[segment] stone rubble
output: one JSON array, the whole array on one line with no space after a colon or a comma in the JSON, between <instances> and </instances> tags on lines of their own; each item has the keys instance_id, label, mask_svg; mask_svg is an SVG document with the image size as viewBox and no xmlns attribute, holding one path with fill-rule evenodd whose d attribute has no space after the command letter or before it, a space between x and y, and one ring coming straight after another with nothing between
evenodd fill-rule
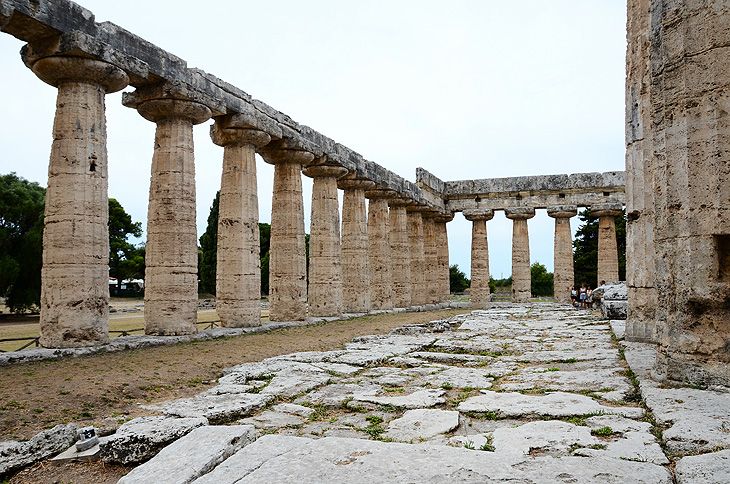
<instances>
[{"instance_id":1,"label":"stone rubble","mask_svg":"<svg viewBox=\"0 0 730 484\"><path fill-rule=\"evenodd\" d=\"M27 441L23 442L14 441L0 442L0 476L57 453L67 448L78 440L77 425L72 423L67 425L60 424L48 430L43 431Z\"/></svg>"},{"instance_id":2,"label":"stone rubble","mask_svg":"<svg viewBox=\"0 0 730 484\"><path fill-rule=\"evenodd\" d=\"M671 463L676 462L684 483L702 483L704 465L726 472L726 455L717 451L730 444L730 393L689 388L669 388L650 379L653 356L651 345L618 341L610 329L618 324L556 304L545 303L529 305L493 304L493 308L455 317L444 325L424 324L425 332L394 330L390 335L361 337L335 351L294 353L227 368L216 386L194 397L143 407L165 417L147 417L124 424L103 446L124 445L126 453L141 456L153 431L141 423L202 425L170 445L138 469L155 469L155 482L402 482L554 482L672 482ZM178 466L184 454L203 447L193 435L205 428L246 428L243 448L234 452L224 439L202 452L216 455L175 481L176 467L167 474L164 467ZM683 454L711 452L685 464ZM231 427L205 427L206 418L213 424L238 424ZM139 429L135 439L121 439L133 429ZM143 471L134 471L121 482L130 482ZM448 356L434 362L432 355ZM187 450L170 452L176 446ZM646 409L638 403L644 397Z\"/></svg>"}]
</instances>

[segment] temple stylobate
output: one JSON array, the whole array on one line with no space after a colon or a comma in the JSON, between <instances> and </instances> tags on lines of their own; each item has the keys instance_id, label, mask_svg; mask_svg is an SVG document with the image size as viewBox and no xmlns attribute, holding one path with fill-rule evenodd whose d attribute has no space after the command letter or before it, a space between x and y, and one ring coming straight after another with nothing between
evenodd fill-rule
<instances>
[{"instance_id":1,"label":"temple stylobate","mask_svg":"<svg viewBox=\"0 0 730 484\"><path fill-rule=\"evenodd\" d=\"M214 75L187 66L184 60L109 22L96 23L93 13L67 0L0 0L0 30L25 42L21 59L40 79L58 89L46 202L41 303L41 345L57 348L108 343L108 212L105 95L124 89L122 103L156 125L147 221L145 333L176 336L196 332L197 268L194 126L212 120L212 142L224 147L218 244L218 307L223 327L260 326L256 153L273 166L270 284L270 320L295 321L406 308L433 309L449 304L449 265L447 225L459 211L472 223L472 303L476 309L489 305L487 222L500 210L513 222L512 266L514 302L530 301L529 221L539 209L555 219L555 294L558 302L566 302L573 272L570 219L584 206L599 218L598 279L613 283L619 276L614 219L628 203L629 315L626 338L659 343L659 369L671 378L728 384L727 288L730 277L730 238L727 217L726 123L717 121L728 114L721 104L730 76L722 69L728 12L719 7L711 12L700 3L673 13L659 1L629 1L627 75L627 171L455 181L443 181L421 168L410 181L264 103ZM309 272L305 250L302 174L314 178ZM705 30L695 33L696 12L705 12ZM341 224L337 189L344 190ZM664 88L677 83L691 87L670 92Z\"/></svg>"}]
</instances>

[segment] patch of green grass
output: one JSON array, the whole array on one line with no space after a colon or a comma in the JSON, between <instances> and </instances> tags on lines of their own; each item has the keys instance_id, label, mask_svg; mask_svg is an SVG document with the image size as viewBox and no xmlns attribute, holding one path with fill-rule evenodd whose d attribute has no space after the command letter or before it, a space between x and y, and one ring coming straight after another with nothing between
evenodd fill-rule
<instances>
[{"instance_id":1,"label":"patch of green grass","mask_svg":"<svg viewBox=\"0 0 730 484\"><path fill-rule=\"evenodd\" d=\"M314 412L309 416L309 421L320 421L326 419L328 415L328 410L324 404L316 404L316 405L309 407L314 409Z\"/></svg>"},{"instance_id":2,"label":"patch of green grass","mask_svg":"<svg viewBox=\"0 0 730 484\"><path fill-rule=\"evenodd\" d=\"M475 419L486 420L497 420L501 419L499 412L495 411L487 411L485 412L465 412L465 415Z\"/></svg>"},{"instance_id":3,"label":"patch of green grass","mask_svg":"<svg viewBox=\"0 0 730 484\"><path fill-rule=\"evenodd\" d=\"M591 435L598 436L609 436L613 434L613 430L609 426L605 426L600 428L591 430Z\"/></svg>"},{"instance_id":4,"label":"patch of green grass","mask_svg":"<svg viewBox=\"0 0 730 484\"><path fill-rule=\"evenodd\" d=\"M564 417L562 420L575 425L583 426L587 426L587 421L586 423L585 418L578 416L573 416L569 417Z\"/></svg>"},{"instance_id":5,"label":"patch of green grass","mask_svg":"<svg viewBox=\"0 0 730 484\"><path fill-rule=\"evenodd\" d=\"M441 386L442 389L447 390L447 391L452 389L454 387L448 382L444 382Z\"/></svg>"},{"instance_id":6,"label":"patch of green grass","mask_svg":"<svg viewBox=\"0 0 730 484\"><path fill-rule=\"evenodd\" d=\"M382 433L386 430L380 425L383 421L383 418L379 416L375 415L370 415L365 418L369 423L369 425L365 427L357 429L369 435L372 439L376 440L380 440Z\"/></svg>"}]
</instances>

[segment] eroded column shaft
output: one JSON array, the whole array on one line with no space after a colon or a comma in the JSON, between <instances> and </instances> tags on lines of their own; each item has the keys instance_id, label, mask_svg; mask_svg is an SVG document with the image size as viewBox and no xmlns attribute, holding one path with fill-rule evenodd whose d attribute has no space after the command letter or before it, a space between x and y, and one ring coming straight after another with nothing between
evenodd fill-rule
<instances>
[{"instance_id":1,"label":"eroded column shaft","mask_svg":"<svg viewBox=\"0 0 730 484\"><path fill-rule=\"evenodd\" d=\"M554 207L548 209L548 215L555 219L554 252L554 301L560 303L571 303L571 290L574 284L574 265L572 245L572 235L570 223L570 218L577 214L577 207L573 206L566 206L564 207Z\"/></svg>"},{"instance_id":2,"label":"eroded column shaft","mask_svg":"<svg viewBox=\"0 0 730 484\"><path fill-rule=\"evenodd\" d=\"M410 263L411 263L406 208L404 204L392 201L390 207L389 217L391 254L392 294L392 298L394 307L403 308L407 308L411 306L411 286Z\"/></svg>"},{"instance_id":3,"label":"eroded column shaft","mask_svg":"<svg viewBox=\"0 0 730 484\"><path fill-rule=\"evenodd\" d=\"M426 304L437 304L439 299L437 242L435 223L433 218L428 216L423 216L423 222L424 244L424 255L425 265L424 272L426 288Z\"/></svg>"},{"instance_id":4,"label":"eroded column shaft","mask_svg":"<svg viewBox=\"0 0 730 484\"><path fill-rule=\"evenodd\" d=\"M445 218L438 218L434 219L434 227L436 243L436 253L437 267L436 271L437 303L449 303L450 299L450 282L449 259L448 236L446 224L454 217L449 217Z\"/></svg>"},{"instance_id":5,"label":"eroded column shaft","mask_svg":"<svg viewBox=\"0 0 730 484\"><path fill-rule=\"evenodd\" d=\"M368 233L370 285L370 302L372 310L389 310L393 308L392 297L392 289L389 229L389 219L387 199L379 194L367 192L369 200L367 229Z\"/></svg>"},{"instance_id":6,"label":"eroded column shaft","mask_svg":"<svg viewBox=\"0 0 730 484\"><path fill-rule=\"evenodd\" d=\"M615 225L615 211L604 216L602 210L599 219L598 242L598 269L597 271L598 281L615 282L619 282L618 257L618 252Z\"/></svg>"},{"instance_id":7,"label":"eroded column shaft","mask_svg":"<svg viewBox=\"0 0 730 484\"><path fill-rule=\"evenodd\" d=\"M423 218L421 212L417 211L407 211L407 217L409 241L411 291L411 306L424 306L427 302L427 294L425 280L425 265L424 242Z\"/></svg>"},{"instance_id":8,"label":"eroded column shaft","mask_svg":"<svg viewBox=\"0 0 730 484\"><path fill-rule=\"evenodd\" d=\"M333 166L310 166L305 169L305 174L314 178L312 195L309 276L308 295L309 309L308 313L310 317L332 317L341 316L343 301L339 206L337 188L337 178L345 173L346 169Z\"/></svg>"},{"instance_id":9,"label":"eroded column shaft","mask_svg":"<svg viewBox=\"0 0 730 484\"><path fill-rule=\"evenodd\" d=\"M489 257L487 231L487 221L493 218L493 210L467 210L462 213L466 219L472 221L471 260L471 280L470 295L471 307L476 309L481 308L487 308L491 299L489 284Z\"/></svg>"},{"instance_id":10,"label":"eroded column shaft","mask_svg":"<svg viewBox=\"0 0 730 484\"><path fill-rule=\"evenodd\" d=\"M258 205L255 148L269 142L270 138L267 134L257 130L227 127L224 120L220 120L210 129L214 143L224 146L224 152L220 194L217 245L216 296L216 309L223 327L244 327L261 326L261 307L260 237L258 223Z\"/></svg>"},{"instance_id":11,"label":"eroded column shaft","mask_svg":"<svg viewBox=\"0 0 730 484\"><path fill-rule=\"evenodd\" d=\"M341 247L342 261L343 311L347 313L367 313L370 308L370 302L368 256L367 209L364 188L346 188L343 195L342 230L342 243Z\"/></svg>"},{"instance_id":12,"label":"eroded column shaft","mask_svg":"<svg viewBox=\"0 0 730 484\"><path fill-rule=\"evenodd\" d=\"M108 196L105 106L105 94L123 88L127 83L127 75L116 67L95 60L67 57L48 57L36 61L31 68L45 82L58 87L57 106L54 123L44 221L41 292L40 343L43 347L59 348L96 345L108 343L109 294L108 283L109 277Z\"/></svg>"},{"instance_id":13,"label":"eroded column shaft","mask_svg":"<svg viewBox=\"0 0 730 484\"><path fill-rule=\"evenodd\" d=\"M521 208L519 209L511 209L505 211L507 217L513 220L512 257L512 302L531 302L531 282L530 259L529 240L528 225L527 220L534 216L534 209Z\"/></svg>"}]
</instances>

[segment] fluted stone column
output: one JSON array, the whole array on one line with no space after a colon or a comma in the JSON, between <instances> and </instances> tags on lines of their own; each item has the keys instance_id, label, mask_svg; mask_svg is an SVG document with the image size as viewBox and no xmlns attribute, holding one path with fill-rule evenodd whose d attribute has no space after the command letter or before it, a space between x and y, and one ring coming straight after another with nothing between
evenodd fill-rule
<instances>
[{"instance_id":1,"label":"fluted stone column","mask_svg":"<svg viewBox=\"0 0 730 484\"><path fill-rule=\"evenodd\" d=\"M423 212L423 219L424 249L424 274L426 290L426 304L437 304L439 300L438 271L438 259L437 248L438 242L434 218L436 214L432 212Z\"/></svg>"},{"instance_id":2,"label":"fluted stone column","mask_svg":"<svg viewBox=\"0 0 730 484\"><path fill-rule=\"evenodd\" d=\"M577 206L558 206L548 208L547 212L549 216L555 219L554 258L554 301L560 303L571 303L571 290L574 284L574 269L572 243L572 235L570 223L570 218L577 215Z\"/></svg>"},{"instance_id":3,"label":"fluted stone column","mask_svg":"<svg viewBox=\"0 0 730 484\"><path fill-rule=\"evenodd\" d=\"M128 84L128 77L124 71L110 64L96 60L74 57L44 57L32 63L32 70L43 81L58 88L57 101L45 204L41 291L40 344L45 347L58 348L98 345L108 343L109 272L108 197L105 103L105 94L120 90Z\"/></svg>"},{"instance_id":4,"label":"fluted stone column","mask_svg":"<svg viewBox=\"0 0 730 484\"><path fill-rule=\"evenodd\" d=\"M364 193L369 200L367 229L368 233L370 285L370 298L371 310L388 310L393 309L392 295L391 256L388 204L387 199L393 196L394 192L387 190L375 190Z\"/></svg>"},{"instance_id":5,"label":"fluted stone column","mask_svg":"<svg viewBox=\"0 0 730 484\"><path fill-rule=\"evenodd\" d=\"M708 2L704 0L666 1L650 0L650 6L651 130L653 154L650 161L654 166L653 204L657 303L657 362L653 376L663 376L683 383L730 386L730 222L730 112L727 107L730 96L730 73L728 51L730 43L730 6L725 2Z\"/></svg>"},{"instance_id":6,"label":"fluted stone column","mask_svg":"<svg viewBox=\"0 0 730 484\"><path fill-rule=\"evenodd\" d=\"M309 163L314 159L314 155L305 151L289 149L278 149L268 145L259 151L266 162L275 165L271 220L269 282L269 317L271 321L304 321L307 315L307 294L305 237L301 173L302 165Z\"/></svg>"},{"instance_id":7,"label":"fluted stone column","mask_svg":"<svg viewBox=\"0 0 730 484\"><path fill-rule=\"evenodd\" d=\"M258 223L258 205L255 148L266 145L271 139L267 133L250 127L235 115L218 118L211 128L213 142L224 147L223 167L221 181L217 243L216 309L223 327L248 327L261 325L261 305L260 239Z\"/></svg>"},{"instance_id":8,"label":"fluted stone column","mask_svg":"<svg viewBox=\"0 0 730 484\"><path fill-rule=\"evenodd\" d=\"M393 305L398 308L407 308L411 306L411 286L410 263L411 263L408 230L406 207L411 200L400 198L393 198L388 200L389 206L389 223L390 229L389 233L391 250L392 295Z\"/></svg>"},{"instance_id":9,"label":"fluted stone column","mask_svg":"<svg viewBox=\"0 0 730 484\"><path fill-rule=\"evenodd\" d=\"M622 214L621 206L616 204L607 204L603 205L595 205L591 207L591 215L599 217L598 244L598 281L615 282L619 282L618 257L618 253L615 226L615 217Z\"/></svg>"},{"instance_id":10,"label":"fluted stone column","mask_svg":"<svg viewBox=\"0 0 730 484\"><path fill-rule=\"evenodd\" d=\"M441 214L434 218L434 224L436 243L437 273L436 279L437 281L437 303L449 305L450 299L450 281L449 258L448 237L446 224L454 219L454 214L445 215Z\"/></svg>"},{"instance_id":11,"label":"fluted stone column","mask_svg":"<svg viewBox=\"0 0 730 484\"><path fill-rule=\"evenodd\" d=\"M653 342L656 323L655 310L658 304L655 282L654 245L654 204L653 171L654 164L651 160L653 153L651 130L650 83L651 76L650 57L649 0L629 0L627 7L626 98L626 278L628 297L628 304L625 339L630 341Z\"/></svg>"},{"instance_id":12,"label":"fluted stone column","mask_svg":"<svg viewBox=\"0 0 730 484\"><path fill-rule=\"evenodd\" d=\"M339 207L337 188L337 179L347 173L347 169L337 166L313 165L305 168L304 174L314 179L312 192L309 277L308 293L309 317L336 317L342 315L343 299Z\"/></svg>"},{"instance_id":13,"label":"fluted stone column","mask_svg":"<svg viewBox=\"0 0 730 484\"><path fill-rule=\"evenodd\" d=\"M512 302L531 302L531 278L528 225L527 220L534 217L535 212L534 208L524 207L517 207L515 208L505 209L505 214L508 218L513 220L512 263L512 276L513 280L512 289Z\"/></svg>"},{"instance_id":14,"label":"fluted stone column","mask_svg":"<svg viewBox=\"0 0 730 484\"><path fill-rule=\"evenodd\" d=\"M493 218L494 214L494 210L484 209L463 210L464 217L472 223L471 260L471 283L470 292L471 308L480 309L488 308L491 298L489 283L490 276L489 269L489 257L487 231L487 222Z\"/></svg>"},{"instance_id":15,"label":"fluted stone column","mask_svg":"<svg viewBox=\"0 0 730 484\"><path fill-rule=\"evenodd\" d=\"M166 335L182 335L196 332L197 310L197 244L195 180L193 126L210 118L211 110L205 105L193 101L180 99L152 99L141 102L137 107L138 112L146 119L156 123L155 146L152 162L147 225L147 237L145 261L145 334Z\"/></svg>"},{"instance_id":16,"label":"fluted stone column","mask_svg":"<svg viewBox=\"0 0 730 484\"><path fill-rule=\"evenodd\" d=\"M424 235L422 207L413 206L407 208L407 216L409 243L410 265L411 306L424 306L427 302L427 287L425 281L425 266Z\"/></svg>"},{"instance_id":17,"label":"fluted stone column","mask_svg":"<svg viewBox=\"0 0 730 484\"><path fill-rule=\"evenodd\" d=\"M370 309L370 279L368 261L367 205L365 197L365 190L374 188L374 183L368 180L350 178L349 175L338 180L338 187L343 189L342 234L341 248L342 260L343 313L367 313Z\"/></svg>"}]
</instances>

